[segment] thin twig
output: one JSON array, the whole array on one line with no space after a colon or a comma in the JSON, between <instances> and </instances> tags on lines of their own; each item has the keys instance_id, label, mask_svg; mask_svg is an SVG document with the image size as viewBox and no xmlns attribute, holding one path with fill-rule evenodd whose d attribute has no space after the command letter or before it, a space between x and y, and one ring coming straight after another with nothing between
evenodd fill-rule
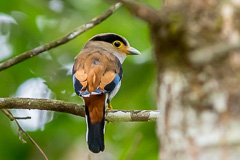
<instances>
[{"instance_id":1,"label":"thin twig","mask_svg":"<svg viewBox=\"0 0 240 160\"><path fill-rule=\"evenodd\" d=\"M29 116L25 117L13 117L17 120L24 120L31 119L31 117Z\"/></svg>"},{"instance_id":2,"label":"thin twig","mask_svg":"<svg viewBox=\"0 0 240 160\"><path fill-rule=\"evenodd\" d=\"M15 119L14 117L8 109L1 109L2 112L12 121L16 120Z\"/></svg>"},{"instance_id":3,"label":"thin twig","mask_svg":"<svg viewBox=\"0 0 240 160\"><path fill-rule=\"evenodd\" d=\"M20 120L25 119L30 119L32 118L28 116L26 117L14 117L8 109L1 109L2 112L7 116L8 116L11 121L13 121L17 119L22 119Z\"/></svg>"},{"instance_id":4,"label":"thin twig","mask_svg":"<svg viewBox=\"0 0 240 160\"><path fill-rule=\"evenodd\" d=\"M10 67L16 64L35 56L39 54L61 45L62 45L72 40L81 34L97 25L106 19L114 13L121 5L121 3L116 3L116 4L110 7L106 12L101 15L94 18L89 22L80 26L81 27L76 28L76 29L65 36L57 40L35 48L31 50L25 52L19 55L1 63L0 64L0 71L1 71Z\"/></svg>"},{"instance_id":5,"label":"thin twig","mask_svg":"<svg viewBox=\"0 0 240 160\"><path fill-rule=\"evenodd\" d=\"M48 160L48 159L45 153L44 152L39 146L31 137L31 136L26 133L22 128L18 122L12 114L8 109L1 109L1 111L12 121L13 119L16 123L18 127L19 139L21 142L25 143L27 142L23 139L22 134L26 134L25 135L38 149L44 157L46 160Z\"/></svg>"},{"instance_id":6,"label":"thin twig","mask_svg":"<svg viewBox=\"0 0 240 160\"><path fill-rule=\"evenodd\" d=\"M84 105L71 103L58 100L42 99L20 98L0 98L0 109L32 109L45 110L62 112L80 116L85 118L85 110ZM160 112L156 110L107 110L106 113L106 121L111 122L117 121L122 122L145 122L156 121L156 119L160 116Z\"/></svg>"}]
</instances>

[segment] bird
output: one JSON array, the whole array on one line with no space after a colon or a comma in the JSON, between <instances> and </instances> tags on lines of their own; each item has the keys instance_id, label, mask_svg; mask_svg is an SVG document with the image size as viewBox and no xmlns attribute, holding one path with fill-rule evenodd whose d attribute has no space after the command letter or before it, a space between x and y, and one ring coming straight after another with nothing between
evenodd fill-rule
<instances>
[{"instance_id":1,"label":"bird","mask_svg":"<svg viewBox=\"0 0 240 160\"><path fill-rule=\"evenodd\" d=\"M85 114L87 126L86 137L87 142L89 150L95 153L103 152L105 148L104 140L105 126L105 110L108 109L112 109L112 106L110 102L119 90L121 85L121 81L123 74L122 64L127 56L128 55L140 55L141 53L136 49L130 46L129 42L124 37L114 33L102 33L96 35L89 39L80 52L75 58L75 60L72 71L73 79L73 87L77 95L84 99L85 107ZM106 108L106 104L109 106Z\"/></svg>"}]
</instances>

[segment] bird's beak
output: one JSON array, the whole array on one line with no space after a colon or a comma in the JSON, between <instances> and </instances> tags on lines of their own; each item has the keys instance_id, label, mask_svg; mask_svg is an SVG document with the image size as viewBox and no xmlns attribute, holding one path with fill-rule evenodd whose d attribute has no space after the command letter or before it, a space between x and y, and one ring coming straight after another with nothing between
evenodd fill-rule
<instances>
[{"instance_id":1,"label":"bird's beak","mask_svg":"<svg viewBox=\"0 0 240 160\"><path fill-rule=\"evenodd\" d=\"M127 49L126 50L128 55L141 55L141 53L136 49L132 47L127 47Z\"/></svg>"}]
</instances>

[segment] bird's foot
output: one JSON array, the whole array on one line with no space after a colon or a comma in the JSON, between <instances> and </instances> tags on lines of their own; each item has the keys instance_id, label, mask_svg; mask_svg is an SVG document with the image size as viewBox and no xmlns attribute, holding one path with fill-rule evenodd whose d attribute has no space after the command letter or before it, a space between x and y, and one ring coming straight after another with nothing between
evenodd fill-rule
<instances>
[{"instance_id":1,"label":"bird's foot","mask_svg":"<svg viewBox=\"0 0 240 160\"><path fill-rule=\"evenodd\" d=\"M111 104L110 103L109 101L108 104L108 108L107 106L106 110L112 110L113 108Z\"/></svg>"}]
</instances>

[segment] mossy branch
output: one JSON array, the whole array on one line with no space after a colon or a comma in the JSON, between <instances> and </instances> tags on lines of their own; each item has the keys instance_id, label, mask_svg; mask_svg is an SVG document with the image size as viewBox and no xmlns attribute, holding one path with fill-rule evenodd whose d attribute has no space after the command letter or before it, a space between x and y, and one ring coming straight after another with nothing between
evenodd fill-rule
<instances>
[{"instance_id":1,"label":"mossy branch","mask_svg":"<svg viewBox=\"0 0 240 160\"><path fill-rule=\"evenodd\" d=\"M0 109L33 109L44 110L61 112L68 113L79 116L84 117L85 117L85 109L84 105L67 102L62 101L58 100L43 99L21 98L0 98ZM111 122L119 121L120 122L151 122L156 121L157 117L160 116L160 112L156 110L107 110L106 113L106 121Z\"/></svg>"}]
</instances>

